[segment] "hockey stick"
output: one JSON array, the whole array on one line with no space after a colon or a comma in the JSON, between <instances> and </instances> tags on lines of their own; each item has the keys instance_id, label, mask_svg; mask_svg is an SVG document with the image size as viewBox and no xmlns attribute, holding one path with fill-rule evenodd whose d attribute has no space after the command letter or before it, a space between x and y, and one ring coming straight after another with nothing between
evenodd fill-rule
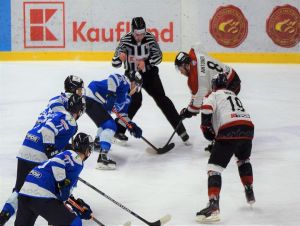
<instances>
[{"instance_id":1,"label":"hockey stick","mask_svg":"<svg viewBox=\"0 0 300 226\"><path fill-rule=\"evenodd\" d=\"M181 119L173 132L171 136L164 147L168 145L169 145L170 142L179 128L182 123L183 119Z\"/></svg>"},{"instance_id":2,"label":"hockey stick","mask_svg":"<svg viewBox=\"0 0 300 226\"><path fill-rule=\"evenodd\" d=\"M170 143L170 144L163 146L165 147L159 148L155 147L152 143L148 141L145 137L141 136L142 140L144 141L155 150L157 154L162 154L167 152L174 148L175 144L174 143ZM132 126L127 122L125 118L120 115L115 109L112 109L112 113L113 111L119 119L126 124L126 126L130 129L132 129Z\"/></svg>"},{"instance_id":3,"label":"hockey stick","mask_svg":"<svg viewBox=\"0 0 300 226\"><path fill-rule=\"evenodd\" d=\"M158 220L154 222L150 222L146 220L140 216L123 205L101 191L86 181L79 177L78 176L79 181L80 181L95 191L111 201L118 206L123 209L130 213L130 214L134 216L148 225L153 226L160 226L166 223L171 220L171 215L166 215Z\"/></svg>"},{"instance_id":4,"label":"hockey stick","mask_svg":"<svg viewBox=\"0 0 300 226\"><path fill-rule=\"evenodd\" d=\"M79 211L84 212L84 208L77 204L76 202L69 198L67 201L68 203L78 209ZM97 224L101 226L106 226L97 219L93 216L92 216L91 220L92 220L97 223Z\"/></svg>"},{"instance_id":5,"label":"hockey stick","mask_svg":"<svg viewBox=\"0 0 300 226\"><path fill-rule=\"evenodd\" d=\"M84 212L84 208L79 205L73 200L69 198L67 201L68 203L78 209L79 211ZM93 215L91 219L99 225L102 226L106 226L102 223L97 219L96 219ZM129 221L124 224L122 225L125 226L131 226L131 222Z\"/></svg>"}]
</instances>

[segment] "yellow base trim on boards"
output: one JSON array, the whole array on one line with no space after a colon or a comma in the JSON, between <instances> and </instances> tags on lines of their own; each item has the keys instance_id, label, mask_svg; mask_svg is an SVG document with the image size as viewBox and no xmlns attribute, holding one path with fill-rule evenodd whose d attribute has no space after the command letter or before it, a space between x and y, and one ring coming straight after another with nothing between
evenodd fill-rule
<instances>
[{"instance_id":1,"label":"yellow base trim on boards","mask_svg":"<svg viewBox=\"0 0 300 226\"><path fill-rule=\"evenodd\" d=\"M111 50L106 52L0 52L0 61L64 61L72 61L76 60L81 61L111 61L114 53ZM272 63L295 64L300 64L300 53L210 53L211 56L216 58L223 62L244 63ZM174 62L175 57L178 52L163 52L163 61L168 62Z\"/></svg>"}]
</instances>

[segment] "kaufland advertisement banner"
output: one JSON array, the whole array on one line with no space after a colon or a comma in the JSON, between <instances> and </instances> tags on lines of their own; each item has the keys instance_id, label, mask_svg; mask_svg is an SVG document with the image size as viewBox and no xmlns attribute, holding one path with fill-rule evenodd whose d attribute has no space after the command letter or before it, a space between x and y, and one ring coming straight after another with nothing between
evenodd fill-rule
<instances>
[{"instance_id":1,"label":"kaufland advertisement banner","mask_svg":"<svg viewBox=\"0 0 300 226\"><path fill-rule=\"evenodd\" d=\"M177 0L171 0L161 1L157 0L151 1L139 1L135 0L127 1L115 0L111 1L101 0L66 0L64 1L13 1L12 8L12 24L13 50L31 51L34 49L41 49L48 50L59 49L63 51L111 51L115 49L118 42L122 36L129 32L131 28L130 24L132 17L141 16L145 19L148 30L155 34L163 50L176 50L180 44L180 5Z\"/></svg>"},{"instance_id":2,"label":"kaufland advertisement banner","mask_svg":"<svg viewBox=\"0 0 300 226\"><path fill-rule=\"evenodd\" d=\"M2 4L1 14L6 15L0 17L0 23L4 29L0 35L2 50L27 51L114 51L120 37L130 31L130 20L136 16L143 16L149 29L156 37L163 51L169 51L188 50L193 43L201 41L207 52L300 52L299 42L300 38L300 17L299 10L300 4L299 0L290 0L286 1L274 0L263 1L259 0L244 1L238 0L219 1L201 0L153 0L149 1L131 0L82 0L46 1L0 0L9 4ZM5 18L11 16L11 20Z\"/></svg>"}]
</instances>

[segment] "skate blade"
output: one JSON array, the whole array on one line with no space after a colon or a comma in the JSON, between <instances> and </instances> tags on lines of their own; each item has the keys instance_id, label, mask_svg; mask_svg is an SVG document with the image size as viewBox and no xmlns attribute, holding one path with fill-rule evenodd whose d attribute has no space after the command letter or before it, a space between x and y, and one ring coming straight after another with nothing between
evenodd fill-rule
<instances>
[{"instance_id":1,"label":"skate blade","mask_svg":"<svg viewBox=\"0 0 300 226\"><path fill-rule=\"evenodd\" d=\"M192 146L192 141L191 143L188 139L187 141L183 142L185 146Z\"/></svg>"},{"instance_id":2,"label":"skate blade","mask_svg":"<svg viewBox=\"0 0 300 226\"><path fill-rule=\"evenodd\" d=\"M116 169L116 165L112 164L110 164L106 165L101 163L97 163L96 169L101 170L115 170Z\"/></svg>"},{"instance_id":3,"label":"skate blade","mask_svg":"<svg viewBox=\"0 0 300 226\"><path fill-rule=\"evenodd\" d=\"M207 217L204 215L202 215L196 216L196 221L200 223L207 223L216 222L220 221L220 218L219 213L215 213L215 214L210 215L212 216Z\"/></svg>"},{"instance_id":4,"label":"skate blade","mask_svg":"<svg viewBox=\"0 0 300 226\"><path fill-rule=\"evenodd\" d=\"M254 200L247 201L248 204L252 207L255 202L255 200Z\"/></svg>"},{"instance_id":5,"label":"skate blade","mask_svg":"<svg viewBox=\"0 0 300 226\"><path fill-rule=\"evenodd\" d=\"M112 142L115 144L117 144L121 146L127 146L127 142L129 141L124 141L114 138L113 137Z\"/></svg>"}]
</instances>

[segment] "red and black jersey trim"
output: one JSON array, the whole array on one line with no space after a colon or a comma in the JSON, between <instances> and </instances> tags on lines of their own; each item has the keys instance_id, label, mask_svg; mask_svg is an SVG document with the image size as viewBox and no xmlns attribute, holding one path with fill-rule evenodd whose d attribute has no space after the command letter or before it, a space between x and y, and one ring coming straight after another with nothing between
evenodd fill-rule
<instances>
[{"instance_id":1,"label":"red and black jersey trim","mask_svg":"<svg viewBox=\"0 0 300 226\"><path fill-rule=\"evenodd\" d=\"M216 140L238 140L236 139L243 140L252 140L254 136L254 126L252 122L251 121L239 120L240 121L235 121L224 125L219 128L218 134L216 138Z\"/></svg>"}]
</instances>

